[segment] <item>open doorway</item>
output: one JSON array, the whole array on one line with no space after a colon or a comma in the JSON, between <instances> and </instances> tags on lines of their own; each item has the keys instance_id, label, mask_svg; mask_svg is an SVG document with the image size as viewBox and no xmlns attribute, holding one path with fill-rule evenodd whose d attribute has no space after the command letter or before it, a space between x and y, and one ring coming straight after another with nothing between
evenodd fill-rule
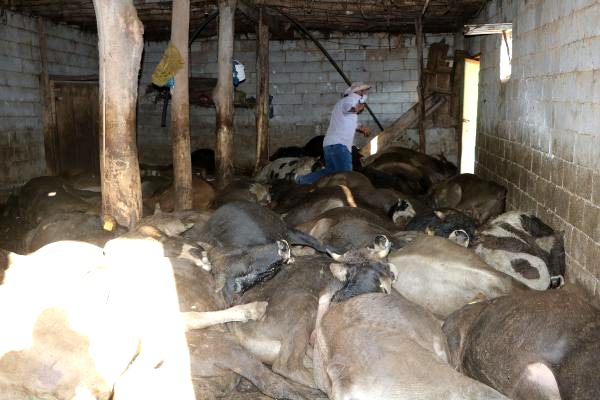
<instances>
[{"instance_id":1,"label":"open doorway","mask_svg":"<svg viewBox=\"0 0 600 400\"><path fill-rule=\"evenodd\" d=\"M477 118L480 62L474 59L466 58L465 63L464 95L463 102L463 115L461 160L460 173L474 173L475 165L475 152L476 140Z\"/></svg>"}]
</instances>

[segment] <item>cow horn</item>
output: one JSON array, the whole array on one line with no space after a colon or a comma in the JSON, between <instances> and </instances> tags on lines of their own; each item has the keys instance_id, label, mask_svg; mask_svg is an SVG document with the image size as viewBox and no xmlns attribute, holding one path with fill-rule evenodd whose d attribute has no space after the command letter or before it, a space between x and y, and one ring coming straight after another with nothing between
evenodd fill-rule
<instances>
[{"instance_id":1,"label":"cow horn","mask_svg":"<svg viewBox=\"0 0 600 400\"><path fill-rule=\"evenodd\" d=\"M326 249L327 254L334 260L340 262L342 262L344 258L343 255L341 255L330 250L331 249Z\"/></svg>"}]
</instances>

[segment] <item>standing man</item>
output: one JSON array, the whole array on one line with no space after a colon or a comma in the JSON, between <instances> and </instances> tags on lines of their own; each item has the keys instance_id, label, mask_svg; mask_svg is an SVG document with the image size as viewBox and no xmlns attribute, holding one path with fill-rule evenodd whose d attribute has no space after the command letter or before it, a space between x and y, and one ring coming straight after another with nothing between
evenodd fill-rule
<instances>
[{"instance_id":1,"label":"standing man","mask_svg":"<svg viewBox=\"0 0 600 400\"><path fill-rule=\"evenodd\" d=\"M336 103L332 112L328 129L323 142L323 148L325 168L306 175L296 176L296 182L300 184L311 184L323 176L336 172L352 170L352 148L356 131L360 132L365 136L369 136L369 131L367 127L358 123L358 115L365 109L365 105L367 98L367 92L371 86L361 82L355 82L346 90L343 98Z\"/></svg>"}]
</instances>

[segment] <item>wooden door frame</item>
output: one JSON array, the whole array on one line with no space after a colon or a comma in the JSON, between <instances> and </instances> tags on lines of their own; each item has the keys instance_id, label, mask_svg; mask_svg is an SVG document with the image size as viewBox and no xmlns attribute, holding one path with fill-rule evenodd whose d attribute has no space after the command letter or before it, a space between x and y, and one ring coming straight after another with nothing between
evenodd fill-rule
<instances>
[{"instance_id":1,"label":"wooden door frame","mask_svg":"<svg viewBox=\"0 0 600 400\"><path fill-rule=\"evenodd\" d=\"M47 169L51 175L58 175L60 172L60 166L58 154L58 141L59 139L57 130L56 109L55 86L56 83L98 84L99 79L97 75L66 76L64 75L49 75L49 89L51 100L48 105L49 109L45 111L49 113L50 117L48 120L50 126L44 127L44 142L46 163Z\"/></svg>"}]
</instances>

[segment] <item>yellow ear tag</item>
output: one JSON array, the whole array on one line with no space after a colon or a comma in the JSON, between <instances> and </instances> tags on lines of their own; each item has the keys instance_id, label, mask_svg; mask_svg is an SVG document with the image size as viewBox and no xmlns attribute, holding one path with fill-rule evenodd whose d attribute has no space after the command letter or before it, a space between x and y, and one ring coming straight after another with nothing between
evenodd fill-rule
<instances>
[{"instance_id":1,"label":"yellow ear tag","mask_svg":"<svg viewBox=\"0 0 600 400\"><path fill-rule=\"evenodd\" d=\"M110 216L104 216L103 219L103 229L106 231L112 232L115 228L116 223L115 222L114 218Z\"/></svg>"}]
</instances>

